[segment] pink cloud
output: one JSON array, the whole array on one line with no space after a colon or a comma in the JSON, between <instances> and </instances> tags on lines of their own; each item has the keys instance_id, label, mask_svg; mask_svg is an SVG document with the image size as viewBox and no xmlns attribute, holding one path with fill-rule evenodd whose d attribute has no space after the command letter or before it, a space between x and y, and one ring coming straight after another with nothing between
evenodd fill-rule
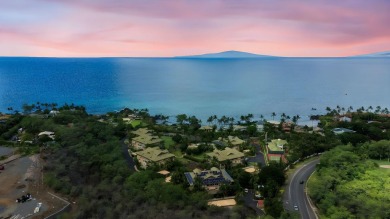
<instances>
[{"instance_id":1,"label":"pink cloud","mask_svg":"<svg viewBox=\"0 0 390 219\"><path fill-rule=\"evenodd\" d=\"M328 1L270 1L246 0L240 1L230 0L226 1L220 0L210 1L206 0L192 1L188 0L178 1L138 0L132 1L118 0L114 1L102 0L41 0L34 4L0 3L0 55L63 56L169 56L213 52L233 49L263 54L290 56L342 56L390 49L390 30L387 26L390 19L390 3L380 0L372 4L364 0Z\"/></svg>"}]
</instances>

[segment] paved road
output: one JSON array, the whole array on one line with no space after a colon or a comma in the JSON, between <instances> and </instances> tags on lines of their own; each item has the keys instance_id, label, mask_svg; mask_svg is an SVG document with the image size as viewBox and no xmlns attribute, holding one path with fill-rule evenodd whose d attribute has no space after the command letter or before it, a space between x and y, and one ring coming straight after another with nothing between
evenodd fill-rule
<instances>
[{"instance_id":1,"label":"paved road","mask_svg":"<svg viewBox=\"0 0 390 219\"><path fill-rule=\"evenodd\" d=\"M135 164L134 160L131 156L128 151L128 145L124 142L127 137L121 140L122 146L122 151L125 158L127 162L129 167L132 171L136 171L135 168Z\"/></svg>"},{"instance_id":2,"label":"paved road","mask_svg":"<svg viewBox=\"0 0 390 219\"><path fill-rule=\"evenodd\" d=\"M295 171L291 178L288 182L288 185L284 194L283 200L285 209L291 211L295 211L294 206L297 205L302 219L313 219L317 218L317 217L310 205L305 192L306 183L309 177L315 170L316 166L319 162L319 158L304 165ZM301 181L304 181L304 183L300 184Z\"/></svg>"},{"instance_id":3,"label":"paved road","mask_svg":"<svg viewBox=\"0 0 390 219\"><path fill-rule=\"evenodd\" d=\"M248 193L244 193L243 200L245 205L251 208L259 215L265 215L265 214L262 210L257 207L257 202L258 201L254 200L254 190L250 189L249 189Z\"/></svg>"},{"instance_id":4,"label":"paved road","mask_svg":"<svg viewBox=\"0 0 390 219\"><path fill-rule=\"evenodd\" d=\"M253 144L251 145L255 147L255 156L253 157L248 157L247 162L252 162L261 163L262 167L266 166L266 163L265 162L263 153L261 152L260 145L258 144Z\"/></svg>"}]
</instances>

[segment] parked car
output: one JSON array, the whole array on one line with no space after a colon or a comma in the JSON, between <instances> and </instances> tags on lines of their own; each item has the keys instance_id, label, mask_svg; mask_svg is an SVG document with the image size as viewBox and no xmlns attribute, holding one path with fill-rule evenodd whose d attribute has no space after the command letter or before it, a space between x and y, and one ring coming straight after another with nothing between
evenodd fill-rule
<instances>
[{"instance_id":1,"label":"parked car","mask_svg":"<svg viewBox=\"0 0 390 219\"><path fill-rule=\"evenodd\" d=\"M28 194L22 196L21 198L17 198L16 201L18 203L23 203L27 201L29 201L33 198L32 197L30 193L26 193Z\"/></svg>"},{"instance_id":2,"label":"parked car","mask_svg":"<svg viewBox=\"0 0 390 219\"><path fill-rule=\"evenodd\" d=\"M297 205L294 205L294 210L298 211L299 209Z\"/></svg>"},{"instance_id":3,"label":"parked car","mask_svg":"<svg viewBox=\"0 0 390 219\"><path fill-rule=\"evenodd\" d=\"M246 188L244 189L245 193L248 193L249 190Z\"/></svg>"},{"instance_id":4,"label":"parked car","mask_svg":"<svg viewBox=\"0 0 390 219\"><path fill-rule=\"evenodd\" d=\"M0 165L0 170L4 170L5 169L4 165Z\"/></svg>"}]
</instances>

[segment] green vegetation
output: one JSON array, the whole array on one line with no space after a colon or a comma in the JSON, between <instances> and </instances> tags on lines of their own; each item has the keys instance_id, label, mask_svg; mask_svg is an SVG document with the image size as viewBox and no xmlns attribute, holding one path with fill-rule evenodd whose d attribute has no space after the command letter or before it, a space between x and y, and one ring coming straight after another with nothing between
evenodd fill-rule
<instances>
[{"instance_id":1,"label":"green vegetation","mask_svg":"<svg viewBox=\"0 0 390 219\"><path fill-rule=\"evenodd\" d=\"M171 137L166 136L162 136L161 138L164 142L164 147L167 149L171 148L170 147L175 145L175 143L172 139Z\"/></svg>"},{"instance_id":2,"label":"green vegetation","mask_svg":"<svg viewBox=\"0 0 390 219\"><path fill-rule=\"evenodd\" d=\"M43 104L23 105L24 114L7 115L5 122L0 124L0 144L16 146L21 154L40 153L45 162L44 171L44 182L57 192L78 204L63 218L155 218L159 217L182 218L250 218L256 215L243 204L244 188L253 189L264 198L265 210L268 217L281 218L300 218L296 213L284 212L281 197L286 177L284 169L290 163L304 159L311 155L328 151L323 157L317 173L309 184L311 195L325 217L336 218L347 218L351 216L377 218L388 216L388 211L381 211L389 206L380 202L389 201L388 193L388 176L390 169L379 168L376 163L389 165L384 161L390 158L390 119L379 112L349 112L350 122L338 121L343 108L332 109L324 116L312 115L311 119L320 119L320 129L298 126L299 115L293 116L291 121L288 115L280 113L280 125L264 122L264 131L258 131L253 114L243 115L236 123L233 118L212 116L206 121L211 127L201 128L202 122L194 116L183 114L176 116L177 124L167 125L168 117L162 115L150 116L147 109L135 110L125 109L119 112L110 112L104 115L88 115L83 107L72 104L59 107L55 104ZM266 144L273 139L280 139L288 143L279 152L287 158L288 163L270 161L268 166L263 166L258 174L249 174L242 169L248 165L261 166L257 163L245 162L235 165L229 160L221 162L214 158L209 159L205 155L217 149L222 150L233 145L213 142L218 139L228 139L243 139L238 147L239 151L247 150L246 155L256 155L253 143L261 145L261 150L265 151ZM152 165L142 172L133 172L126 159L127 145L143 131L141 127L147 128L151 135L162 138L162 142L145 146L166 149L176 156L175 160L162 164ZM208 169L223 166L232 177L235 183L223 185L212 195L207 193L199 181L195 182L195 187L190 189L184 174L197 168ZM239 205L231 209L226 209L208 206L207 201L212 198L219 198L234 195ZM171 171L171 183L164 183L164 177L156 172L163 169ZM331 130L338 127L351 129L356 132L336 135ZM55 133L55 139L37 135L43 131L51 131ZM372 213L363 212L368 209L373 209ZM50 110L55 110L56 114L49 114ZM342 144L349 145L332 149Z\"/></svg>"},{"instance_id":3,"label":"green vegetation","mask_svg":"<svg viewBox=\"0 0 390 219\"><path fill-rule=\"evenodd\" d=\"M141 125L142 125L142 120L132 120L130 123L132 126L133 127L135 128Z\"/></svg>"},{"instance_id":4,"label":"green vegetation","mask_svg":"<svg viewBox=\"0 0 390 219\"><path fill-rule=\"evenodd\" d=\"M384 170L371 160L365 159L369 152L364 153L360 150L362 146L356 147L350 146L340 146L324 154L321 158L321 162L317 171L310 180L309 187L310 195L320 209L322 215L328 218L390 218L390 172ZM386 141L389 148L390 146L390 141Z\"/></svg>"}]
</instances>

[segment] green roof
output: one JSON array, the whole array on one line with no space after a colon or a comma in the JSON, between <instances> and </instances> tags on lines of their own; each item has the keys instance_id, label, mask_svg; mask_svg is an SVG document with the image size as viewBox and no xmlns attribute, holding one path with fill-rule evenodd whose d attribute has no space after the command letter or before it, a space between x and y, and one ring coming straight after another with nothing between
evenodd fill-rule
<instances>
[{"instance_id":1,"label":"green roof","mask_svg":"<svg viewBox=\"0 0 390 219\"><path fill-rule=\"evenodd\" d=\"M136 130L131 132L132 134L139 135L143 135L147 134L151 132L149 129L145 128L140 128Z\"/></svg>"},{"instance_id":2,"label":"green roof","mask_svg":"<svg viewBox=\"0 0 390 219\"><path fill-rule=\"evenodd\" d=\"M135 152L136 154L154 162L160 161L163 160L170 158L175 157L175 155L168 152L168 150L161 150L160 148L156 147L149 147L144 150L139 152Z\"/></svg>"},{"instance_id":3,"label":"green roof","mask_svg":"<svg viewBox=\"0 0 390 219\"><path fill-rule=\"evenodd\" d=\"M211 157L215 157L218 161L222 162L223 161L240 158L244 157L244 155L243 153L238 151L234 149L228 148L223 149L225 150L219 150L217 149L210 153L207 153L207 155Z\"/></svg>"},{"instance_id":4,"label":"green roof","mask_svg":"<svg viewBox=\"0 0 390 219\"><path fill-rule=\"evenodd\" d=\"M218 138L218 140L224 142L224 143L234 145L234 146L244 144L245 142L245 141L235 136L228 136L227 140L226 138L221 138L223 137Z\"/></svg>"},{"instance_id":5,"label":"green roof","mask_svg":"<svg viewBox=\"0 0 390 219\"><path fill-rule=\"evenodd\" d=\"M284 152L283 148L286 143L287 145L287 141L285 140L277 139L272 140L269 144L268 142L268 146L269 150L274 151Z\"/></svg>"},{"instance_id":6,"label":"green roof","mask_svg":"<svg viewBox=\"0 0 390 219\"><path fill-rule=\"evenodd\" d=\"M240 145L245 143L245 141L235 136L228 136L228 141L233 145Z\"/></svg>"},{"instance_id":7,"label":"green roof","mask_svg":"<svg viewBox=\"0 0 390 219\"><path fill-rule=\"evenodd\" d=\"M150 135L148 134L143 134L145 135L140 135L136 137L135 136L132 140L142 143L146 145L155 144L162 142L162 141L164 141L157 136Z\"/></svg>"}]
</instances>

